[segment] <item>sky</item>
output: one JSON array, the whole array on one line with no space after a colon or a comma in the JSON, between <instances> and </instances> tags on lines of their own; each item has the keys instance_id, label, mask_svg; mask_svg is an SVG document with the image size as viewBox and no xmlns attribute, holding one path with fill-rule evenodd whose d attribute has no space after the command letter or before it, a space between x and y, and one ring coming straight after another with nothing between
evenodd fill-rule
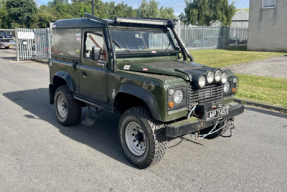
<instances>
[{"instance_id":1,"label":"sky","mask_svg":"<svg viewBox=\"0 0 287 192\"><path fill-rule=\"evenodd\" d=\"M156 0L160 2L159 7L163 6L166 7L173 7L175 12L175 15L178 15L184 11L185 5L185 1L183 0ZM138 8L139 3L140 5L141 0L101 0L105 2L115 1L117 5L117 3L119 3L123 2L134 8ZM249 8L249 0L228 0L231 2L235 2L235 6L238 8ZM38 5L47 4L48 1L51 1L49 0L36 0L36 1Z\"/></svg>"}]
</instances>

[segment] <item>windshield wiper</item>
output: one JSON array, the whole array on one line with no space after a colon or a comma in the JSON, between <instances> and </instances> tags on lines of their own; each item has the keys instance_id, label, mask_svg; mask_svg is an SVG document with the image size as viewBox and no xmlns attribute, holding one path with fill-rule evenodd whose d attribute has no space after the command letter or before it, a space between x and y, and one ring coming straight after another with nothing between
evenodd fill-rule
<instances>
[{"instance_id":1,"label":"windshield wiper","mask_svg":"<svg viewBox=\"0 0 287 192\"><path fill-rule=\"evenodd\" d=\"M117 41L113 40L112 40L115 45L117 45L118 48L122 48ZM129 48L126 48L124 49L128 52L131 52L127 49Z\"/></svg>"},{"instance_id":2,"label":"windshield wiper","mask_svg":"<svg viewBox=\"0 0 287 192\"><path fill-rule=\"evenodd\" d=\"M171 44L171 42L169 42L169 44L167 48L164 50L167 51L168 50Z\"/></svg>"}]
</instances>

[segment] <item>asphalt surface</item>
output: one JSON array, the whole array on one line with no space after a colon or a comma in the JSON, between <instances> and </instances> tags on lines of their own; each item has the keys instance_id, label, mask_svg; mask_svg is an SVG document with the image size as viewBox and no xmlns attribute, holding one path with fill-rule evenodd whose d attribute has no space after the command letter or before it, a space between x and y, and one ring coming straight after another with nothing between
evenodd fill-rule
<instances>
[{"instance_id":1,"label":"asphalt surface","mask_svg":"<svg viewBox=\"0 0 287 192\"><path fill-rule=\"evenodd\" d=\"M231 66L227 67L227 68L231 69L234 73L238 73L242 74L253 75L263 76L270 77L287 78L287 72L286 74L287 68L287 56L278 56L280 57L275 57L262 60L245 63Z\"/></svg>"},{"instance_id":2,"label":"asphalt surface","mask_svg":"<svg viewBox=\"0 0 287 192\"><path fill-rule=\"evenodd\" d=\"M80 124L69 128L61 126L56 119L53 106L48 104L48 97L49 71L47 65L31 62L19 62L13 61L13 52L8 50L0 49L0 161L0 192L21 191L37 192L44 191L222 191L286 191L287 185L287 116L282 114L255 108L247 107L245 113L238 117L236 122L237 126L234 137L229 138L223 137L213 140L206 140L194 141L188 136L170 141L165 157L160 164L144 170L140 170L131 165L126 159L121 149L117 133L117 127L120 116L119 114L100 113L100 118L94 126L86 127Z\"/></svg>"}]
</instances>

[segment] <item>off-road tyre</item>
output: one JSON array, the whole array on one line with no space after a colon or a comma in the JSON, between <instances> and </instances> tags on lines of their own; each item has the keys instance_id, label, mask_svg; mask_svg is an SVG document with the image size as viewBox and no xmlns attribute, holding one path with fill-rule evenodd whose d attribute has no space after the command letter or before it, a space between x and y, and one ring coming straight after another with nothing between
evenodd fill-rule
<instances>
[{"instance_id":1,"label":"off-road tyre","mask_svg":"<svg viewBox=\"0 0 287 192\"><path fill-rule=\"evenodd\" d=\"M66 84L62 86L60 86L56 89L54 99L54 107L57 118L60 123L65 126L71 126L75 125L80 121L82 112L82 108L81 103L73 98L73 96L72 92L70 92ZM63 119L59 113L57 105L58 101L58 99L61 95L65 98L66 102L67 110L67 114Z\"/></svg>"},{"instance_id":2,"label":"off-road tyre","mask_svg":"<svg viewBox=\"0 0 287 192\"><path fill-rule=\"evenodd\" d=\"M206 135L206 139L214 139L219 137L220 136L221 136L226 133L229 128L228 123L224 128L219 131L207 136ZM200 134L205 134L209 132L213 127L214 126L207 128L201 131ZM215 129L214 131L215 131L224 125L227 122L221 122L223 123L219 123Z\"/></svg>"},{"instance_id":3,"label":"off-road tyre","mask_svg":"<svg viewBox=\"0 0 287 192\"><path fill-rule=\"evenodd\" d=\"M142 106L140 106L131 108L124 112L120 120L118 130L121 144L124 152L127 158L132 164L141 169L143 169L156 164L161 161L165 154L167 143L167 138L165 134L165 125L153 119L148 109ZM126 142L126 138L125 133L126 133L127 125L132 122L136 122L140 125L145 134L146 142L146 147L145 151L141 156L137 156L132 153L129 148Z\"/></svg>"}]
</instances>

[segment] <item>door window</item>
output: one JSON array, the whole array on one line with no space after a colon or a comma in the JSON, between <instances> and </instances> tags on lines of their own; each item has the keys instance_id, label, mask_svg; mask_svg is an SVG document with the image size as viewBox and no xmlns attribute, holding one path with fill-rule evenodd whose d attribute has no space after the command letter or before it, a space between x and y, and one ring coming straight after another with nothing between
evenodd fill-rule
<instances>
[{"instance_id":1,"label":"door window","mask_svg":"<svg viewBox=\"0 0 287 192\"><path fill-rule=\"evenodd\" d=\"M92 48L94 47L98 47L102 49L101 53L100 60L105 60L106 58L106 48L102 32L86 32L85 35L84 52L84 58L87 59L92 59Z\"/></svg>"}]
</instances>

